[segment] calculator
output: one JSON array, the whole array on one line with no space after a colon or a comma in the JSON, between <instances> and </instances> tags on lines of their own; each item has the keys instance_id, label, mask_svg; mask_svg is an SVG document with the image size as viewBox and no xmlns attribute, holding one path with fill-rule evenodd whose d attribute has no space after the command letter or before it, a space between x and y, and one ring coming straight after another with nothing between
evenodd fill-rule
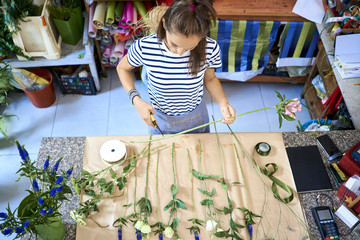
<instances>
[{"instance_id":1,"label":"calculator","mask_svg":"<svg viewBox=\"0 0 360 240\"><path fill-rule=\"evenodd\" d=\"M325 240L329 239L333 239L338 240L340 239L338 230L333 212L330 207L326 206L319 206L311 209L315 221L323 239Z\"/></svg>"}]
</instances>

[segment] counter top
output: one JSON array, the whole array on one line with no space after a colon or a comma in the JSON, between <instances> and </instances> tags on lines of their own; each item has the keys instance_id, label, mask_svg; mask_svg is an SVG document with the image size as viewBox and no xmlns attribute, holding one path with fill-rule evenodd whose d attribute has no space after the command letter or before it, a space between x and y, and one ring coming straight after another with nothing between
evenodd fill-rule
<instances>
[{"instance_id":1,"label":"counter top","mask_svg":"<svg viewBox=\"0 0 360 240\"><path fill-rule=\"evenodd\" d=\"M65 171L72 166L74 167L73 173L75 176L79 175L83 167L83 162L86 137L48 137L42 139L38 157L37 165L42 166L48 154L53 160L63 156L63 160L59 168ZM355 144L360 141L360 130L348 130L346 131L332 131L327 133L338 147L340 151L344 152ZM293 132L282 133L285 146L293 147L302 146L316 145L316 137L324 134L324 132L298 133ZM67 228L67 234L65 239L75 239L76 233L76 222L69 216L70 211L77 208L79 203L79 196L75 194L75 195L69 197L69 201L64 202L60 209L63 216L64 222ZM307 193L299 194L300 201L306 217L310 231L314 237L320 237L319 233L315 226L310 210L311 208L316 206L315 199L319 192ZM336 186L333 182L334 190L321 192L332 196L336 208L342 204L336 196L337 190ZM346 227L341 220L337 219L337 223L341 233L344 233L350 230ZM351 240L356 239L353 233L345 238ZM320 149L320 152L325 163L328 164L325 156ZM322 204L328 205L327 199L323 199Z\"/></svg>"}]
</instances>

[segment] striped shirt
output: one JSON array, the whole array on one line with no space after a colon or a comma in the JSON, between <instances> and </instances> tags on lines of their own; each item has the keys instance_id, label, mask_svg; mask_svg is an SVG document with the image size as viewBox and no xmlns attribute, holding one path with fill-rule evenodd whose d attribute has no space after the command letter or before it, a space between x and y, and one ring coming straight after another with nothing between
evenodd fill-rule
<instances>
[{"instance_id":1,"label":"striped shirt","mask_svg":"<svg viewBox=\"0 0 360 240\"><path fill-rule=\"evenodd\" d=\"M127 59L130 65L134 67L145 66L147 71L148 78L148 90L151 103L154 108L170 116L174 116L183 115L194 110L200 103L203 97L204 73L207 68L217 68L221 67L220 48L216 41L207 37L206 58L206 62L199 72L196 76L188 74L189 70L188 65L190 50L185 52L182 56L171 52L166 46L164 42L159 42L156 33L152 35L138 39L134 43L130 48L127 55Z\"/></svg>"}]
</instances>

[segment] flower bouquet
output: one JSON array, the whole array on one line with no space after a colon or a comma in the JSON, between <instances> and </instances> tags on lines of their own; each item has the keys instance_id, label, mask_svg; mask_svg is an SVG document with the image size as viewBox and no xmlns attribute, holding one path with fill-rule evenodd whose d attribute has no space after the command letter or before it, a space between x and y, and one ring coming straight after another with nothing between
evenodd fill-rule
<instances>
[{"instance_id":1,"label":"flower bouquet","mask_svg":"<svg viewBox=\"0 0 360 240\"><path fill-rule=\"evenodd\" d=\"M0 229L3 235L8 236L15 234L15 238L20 238L26 234L35 235L44 240L60 240L66 235L65 227L61 219L61 215L58 211L61 204L67 199L66 194L72 194L71 188L66 184L72 172L72 168L66 171L58 172L58 168L62 158L56 161L52 168L50 165L50 157L47 158L42 168L37 168L34 161L30 160L29 155L25 148L18 141L14 141L17 145L22 162L21 167L17 173L20 173L19 179L22 177L28 178L32 187L27 192L29 193L21 202L15 210L11 210L10 205L6 208L6 212L0 212Z\"/></svg>"}]
</instances>

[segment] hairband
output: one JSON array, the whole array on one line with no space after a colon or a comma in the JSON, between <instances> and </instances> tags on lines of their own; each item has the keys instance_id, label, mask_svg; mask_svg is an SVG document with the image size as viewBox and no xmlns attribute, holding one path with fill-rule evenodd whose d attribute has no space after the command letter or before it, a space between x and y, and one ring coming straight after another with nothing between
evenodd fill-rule
<instances>
[{"instance_id":1,"label":"hairband","mask_svg":"<svg viewBox=\"0 0 360 240\"><path fill-rule=\"evenodd\" d=\"M189 5L191 9L194 9L196 7L195 4L191 3Z\"/></svg>"}]
</instances>

